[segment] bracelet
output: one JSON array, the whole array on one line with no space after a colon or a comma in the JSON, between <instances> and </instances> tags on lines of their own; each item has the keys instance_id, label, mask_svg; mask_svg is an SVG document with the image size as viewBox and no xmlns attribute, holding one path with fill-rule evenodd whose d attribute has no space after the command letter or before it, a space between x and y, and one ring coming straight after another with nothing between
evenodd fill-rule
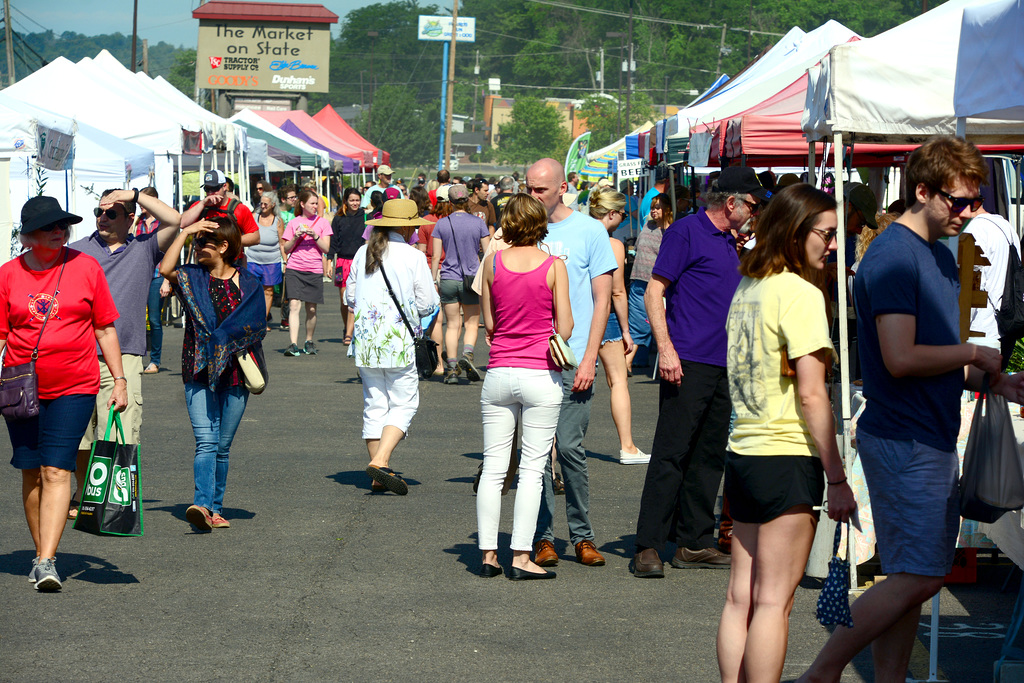
<instances>
[{"instance_id":1,"label":"bracelet","mask_svg":"<svg viewBox=\"0 0 1024 683\"><path fill-rule=\"evenodd\" d=\"M113 378L114 381L120 380L124 380L127 384L127 378L123 376L118 376Z\"/></svg>"},{"instance_id":2,"label":"bracelet","mask_svg":"<svg viewBox=\"0 0 1024 683\"><path fill-rule=\"evenodd\" d=\"M835 486L840 485L847 482L847 478L844 476L842 480L833 482L829 481L827 482L829 486Z\"/></svg>"},{"instance_id":3,"label":"bracelet","mask_svg":"<svg viewBox=\"0 0 1024 683\"><path fill-rule=\"evenodd\" d=\"M139 198L140 193L138 189L133 189L134 193L133 202L137 203Z\"/></svg>"}]
</instances>

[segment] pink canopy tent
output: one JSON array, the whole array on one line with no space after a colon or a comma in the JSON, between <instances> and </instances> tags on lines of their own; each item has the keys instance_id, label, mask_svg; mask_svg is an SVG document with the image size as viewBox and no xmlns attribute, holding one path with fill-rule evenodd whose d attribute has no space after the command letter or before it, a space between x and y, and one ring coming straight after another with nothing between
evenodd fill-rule
<instances>
[{"instance_id":1,"label":"pink canopy tent","mask_svg":"<svg viewBox=\"0 0 1024 683\"><path fill-rule=\"evenodd\" d=\"M306 136L331 151L354 160L357 165L367 167L372 167L373 150L361 148L336 136L303 111L295 110L291 111L254 111L260 116L277 127L281 127L290 122Z\"/></svg>"},{"instance_id":2,"label":"pink canopy tent","mask_svg":"<svg viewBox=\"0 0 1024 683\"><path fill-rule=\"evenodd\" d=\"M357 132L328 104L312 117L315 121L339 138L364 150L371 150L374 154L373 163L367 167L374 167L380 164L390 164L390 153L374 146Z\"/></svg>"}]
</instances>

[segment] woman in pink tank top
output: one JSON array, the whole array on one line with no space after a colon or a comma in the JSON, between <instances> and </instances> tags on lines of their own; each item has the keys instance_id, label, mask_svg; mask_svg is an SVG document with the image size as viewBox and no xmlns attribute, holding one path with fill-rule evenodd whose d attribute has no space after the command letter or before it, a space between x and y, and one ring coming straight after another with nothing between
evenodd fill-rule
<instances>
[{"instance_id":1,"label":"woman in pink tank top","mask_svg":"<svg viewBox=\"0 0 1024 683\"><path fill-rule=\"evenodd\" d=\"M561 368L550 358L548 341L553 332L568 340L573 326L565 263L537 248L547 233L547 213L541 202L523 193L510 199L501 218L502 239L511 246L488 256L483 263L481 302L490 354L481 399L484 440L483 468L477 494L478 539L483 565L479 575L490 578L503 573L497 559L497 537L503 479L508 469L517 421L523 425L522 446L511 543L513 559L507 575L513 580L555 578L555 573L537 566L530 559L542 491L542 475L552 447L562 399Z\"/></svg>"}]
</instances>

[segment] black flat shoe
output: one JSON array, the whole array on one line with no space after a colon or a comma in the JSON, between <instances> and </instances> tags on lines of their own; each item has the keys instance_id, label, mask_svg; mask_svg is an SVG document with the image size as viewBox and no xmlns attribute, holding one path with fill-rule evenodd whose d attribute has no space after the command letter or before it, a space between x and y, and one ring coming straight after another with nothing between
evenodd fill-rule
<instances>
[{"instance_id":1,"label":"black flat shoe","mask_svg":"<svg viewBox=\"0 0 1024 683\"><path fill-rule=\"evenodd\" d=\"M503 571L501 566L497 566L488 564L483 564L479 574L480 577L487 578L493 578L502 575Z\"/></svg>"},{"instance_id":2,"label":"black flat shoe","mask_svg":"<svg viewBox=\"0 0 1024 683\"><path fill-rule=\"evenodd\" d=\"M523 570L513 566L508 569L508 578L513 581L522 580L533 580L552 579L556 578L556 573L552 571L545 571L541 573L537 573Z\"/></svg>"}]
</instances>

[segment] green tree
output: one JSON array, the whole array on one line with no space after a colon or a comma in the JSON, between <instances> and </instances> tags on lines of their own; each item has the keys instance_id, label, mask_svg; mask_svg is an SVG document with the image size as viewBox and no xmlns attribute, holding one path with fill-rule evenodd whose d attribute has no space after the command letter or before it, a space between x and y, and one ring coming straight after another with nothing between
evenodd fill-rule
<instances>
[{"instance_id":1,"label":"green tree","mask_svg":"<svg viewBox=\"0 0 1024 683\"><path fill-rule=\"evenodd\" d=\"M499 132L498 157L507 163L524 166L544 157L564 159L571 141L568 132L563 128L561 117L558 111L536 98L523 97L517 98L513 106L510 123L501 126Z\"/></svg>"},{"instance_id":2,"label":"green tree","mask_svg":"<svg viewBox=\"0 0 1024 683\"><path fill-rule=\"evenodd\" d=\"M632 94L630 105L629 118L627 122L625 102L618 102L614 96L595 93L587 96L577 111L579 117L585 119L587 130L591 132L590 149L598 149L608 145L637 127L655 118L656 114L649 96L642 92Z\"/></svg>"},{"instance_id":3,"label":"green tree","mask_svg":"<svg viewBox=\"0 0 1024 683\"><path fill-rule=\"evenodd\" d=\"M371 143L391 153L392 166L415 166L436 163L439 137L439 106L438 102L419 104L411 90L400 85L384 85L374 92L372 128L368 138ZM365 112L355 127L360 134L367 136L369 112Z\"/></svg>"},{"instance_id":4,"label":"green tree","mask_svg":"<svg viewBox=\"0 0 1024 683\"><path fill-rule=\"evenodd\" d=\"M165 79L190 98L195 97L195 80L196 58L197 53L196 49L183 49L174 54L174 61Z\"/></svg>"}]
</instances>

